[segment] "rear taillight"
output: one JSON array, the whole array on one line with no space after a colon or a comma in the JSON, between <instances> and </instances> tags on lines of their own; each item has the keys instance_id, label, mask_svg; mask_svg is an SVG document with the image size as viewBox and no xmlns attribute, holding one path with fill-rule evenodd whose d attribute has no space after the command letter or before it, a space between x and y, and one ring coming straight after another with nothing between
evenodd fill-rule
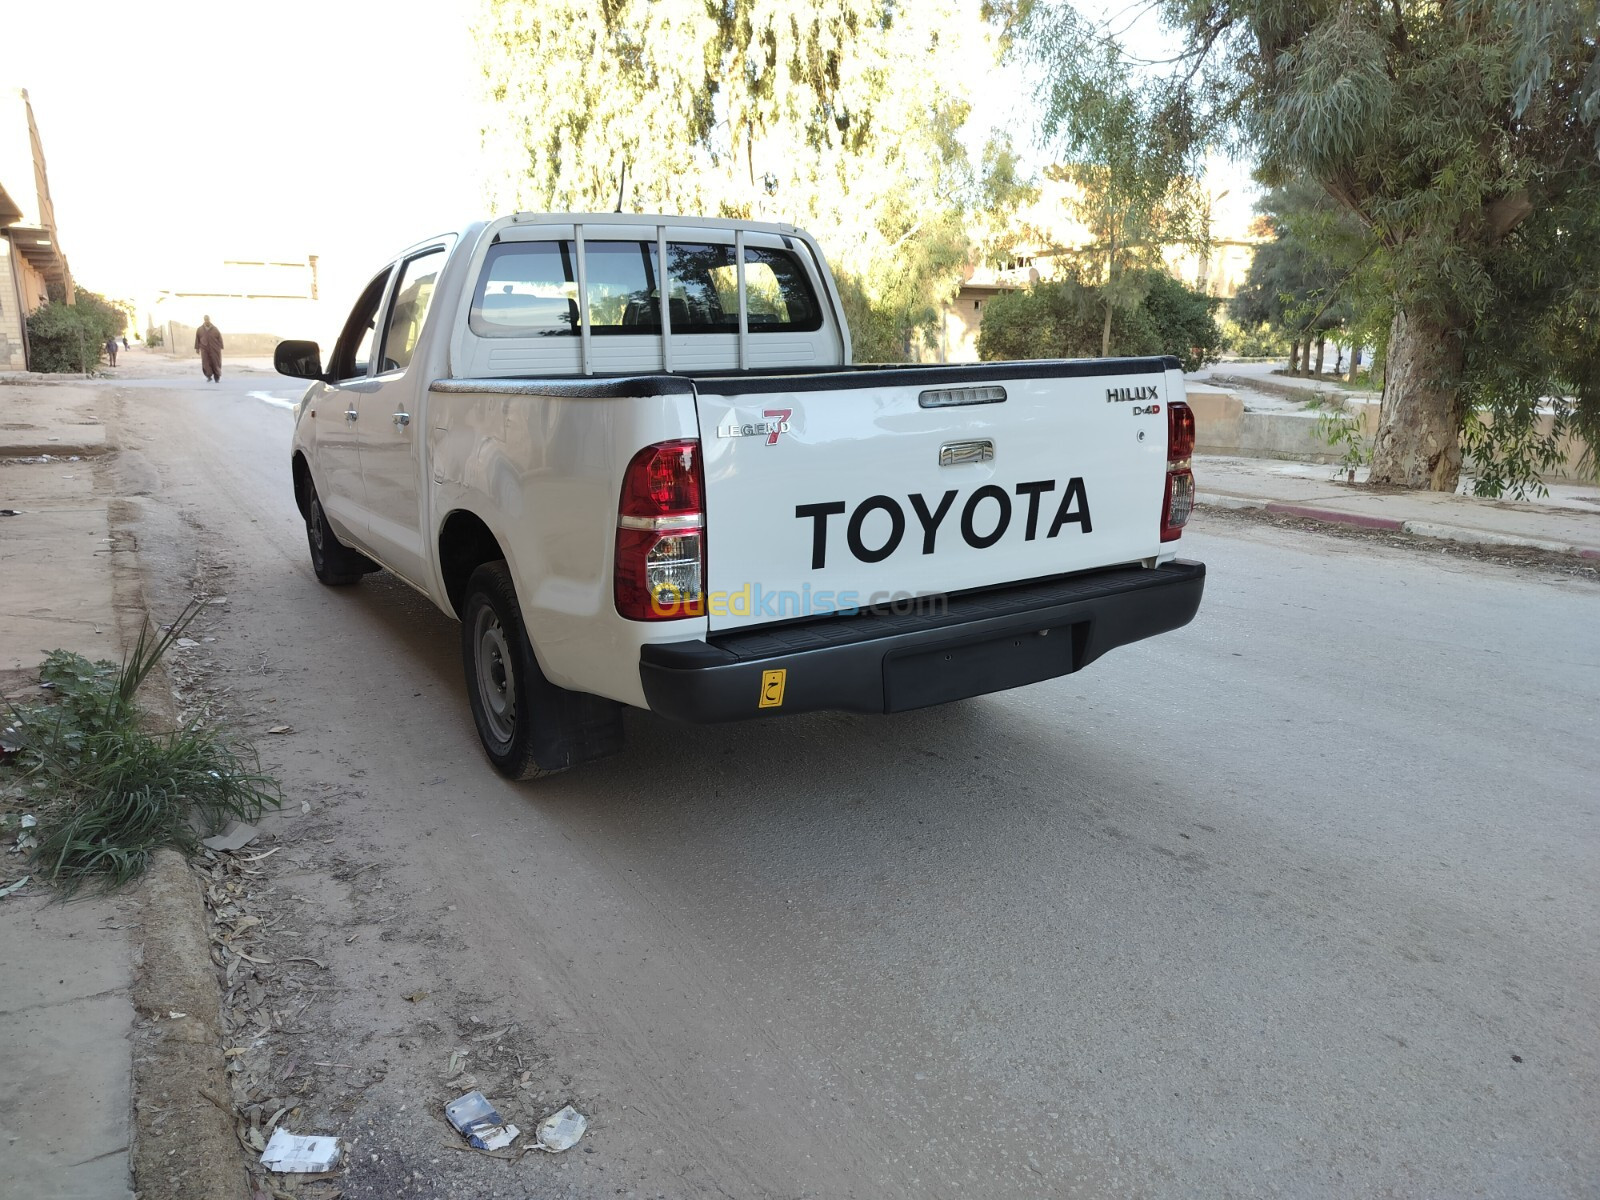
<instances>
[{"instance_id":1,"label":"rear taillight","mask_svg":"<svg viewBox=\"0 0 1600 1200\"><path fill-rule=\"evenodd\" d=\"M1165 492L1162 509L1160 538L1162 542L1174 541L1180 538L1194 505L1195 485L1190 463L1195 443L1195 420L1191 408L1181 400L1169 404L1167 409L1169 430L1168 457Z\"/></svg>"},{"instance_id":2,"label":"rear taillight","mask_svg":"<svg viewBox=\"0 0 1600 1200\"><path fill-rule=\"evenodd\" d=\"M614 577L615 606L623 617L638 620L660 620L703 615L705 559L703 485L698 440L657 443L636 453L625 471L620 494Z\"/></svg>"}]
</instances>

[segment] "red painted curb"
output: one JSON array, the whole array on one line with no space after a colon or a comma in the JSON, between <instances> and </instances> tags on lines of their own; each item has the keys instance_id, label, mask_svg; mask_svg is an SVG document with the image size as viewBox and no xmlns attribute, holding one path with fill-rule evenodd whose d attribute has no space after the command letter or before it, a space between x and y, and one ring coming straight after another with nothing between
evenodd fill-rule
<instances>
[{"instance_id":1,"label":"red painted curb","mask_svg":"<svg viewBox=\"0 0 1600 1200\"><path fill-rule=\"evenodd\" d=\"M1325 522L1352 525L1367 528L1396 532L1403 531L1403 522L1397 519L1370 516L1282 503L1272 502L1264 506L1267 512Z\"/></svg>"},{"instance_id":2,"label":"red painted curb","mask_svg":"<svg viewBox=\"0 0 1600 1200\"><path fill-rule=\"evenodd\" d=\"M1594 549L1584 548L1578 550L1578 555L1583 558L1590 559L1600 559L1600 550Z\"/></svg>"}]
</instances>

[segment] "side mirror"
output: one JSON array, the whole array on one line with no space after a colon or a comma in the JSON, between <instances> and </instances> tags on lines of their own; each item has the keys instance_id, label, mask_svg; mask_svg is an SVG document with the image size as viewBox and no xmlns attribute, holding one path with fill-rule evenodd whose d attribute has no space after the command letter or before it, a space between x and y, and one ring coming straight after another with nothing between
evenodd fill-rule
<instances>
[{"instance_id":1,"label":"side mirror","mask_svg":"<svg viewBox=\"0 0 1600 1200\"><path fill-rule=\"evenodd\" d=\"M274 366L277 372L291 377L318 380L324 379L319 345L315 341L287 340L279 343L274 349Z\"/></svg>"}]
</instances>

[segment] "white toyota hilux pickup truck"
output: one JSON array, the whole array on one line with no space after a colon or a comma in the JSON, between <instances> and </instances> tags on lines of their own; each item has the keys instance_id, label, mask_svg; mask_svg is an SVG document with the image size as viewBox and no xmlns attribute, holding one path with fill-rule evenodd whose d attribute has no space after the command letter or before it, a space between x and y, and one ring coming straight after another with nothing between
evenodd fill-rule
<instances>
[{"instance_id":1,"label":"white toyota hilux pickup truck","mask_svg":"<svg viewBox=\"0 0 1600 1200\"><path fill-rule=\"evenodd\" d=\"M291 473L317 579L334 586L386 568L459 620L469 700L490 763L509 778L534 778L620 749L623 705L686 722L719 722L814 711L898 712L1032 683L1076 671L1114 647L1187 624L1201 601L1205 567L1175 556L1193 500L1193 423L1176 358L856 366L835 282L816 240L789 225L636 214L517 214L416 243L378 273L360 296L325 364L315 342L283 342L275 352L278 371L313 381L296 411Z\"/></svg>"}]
</instances>

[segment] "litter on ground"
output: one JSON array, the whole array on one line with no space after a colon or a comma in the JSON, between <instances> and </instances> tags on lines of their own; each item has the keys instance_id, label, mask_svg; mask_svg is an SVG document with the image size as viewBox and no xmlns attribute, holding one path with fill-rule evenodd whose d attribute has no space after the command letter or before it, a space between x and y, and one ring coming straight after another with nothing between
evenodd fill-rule
<instances>
[{"instance_id":1,"label":"litter on ground","mask_svg":"<svg viewBox=\"0 0 1600 1200\"><path fill-rule=\"evenodd\" d=\"M340 1156L339 1138L330 1136L302 1136L290 1134L282 1129L276 1129L262 1154L261 1165L270 1170L282 1173L313 1173L331 1170L338 1163Z\"/></svg>"},{"instance_id":2,"label":"litter on ground","mask_svg":"<svg viewBox=\"0 0 1600 1200\"><path fill-rule=\"evenodd\" d=\"M230 821L226 827L219 833L203 840L202 845L214 851L236 851L249 845L259 834L259 830L253 825L244 822Z\"/></svg>"},{"instance_id":3,"label":"litter on ground","mask_svg":"<svg viewBox=\"0 0 1600 1200\"><path fill-rule=\"evenodd\" d=\"M506 1122L481 1092L473 1091L446 1105L446 1115L453 1126L466 1137L470 1145L483 1150L497 1150L512 1144L521 1132L516 1125Z\"/></svg>"},{"instance_id":4,"label":"litter on ground","mask_svg":"<svg viewBox=\"0 0 1600 1200\"><path fill-rule=\"evenodd\" d=\"M536 1136L540 1149L553 1153L565 1151L577 1143L584 1134L587 1124L586 1117L569 1105L541 1121Z\"/></svg>"}]
</instances>

